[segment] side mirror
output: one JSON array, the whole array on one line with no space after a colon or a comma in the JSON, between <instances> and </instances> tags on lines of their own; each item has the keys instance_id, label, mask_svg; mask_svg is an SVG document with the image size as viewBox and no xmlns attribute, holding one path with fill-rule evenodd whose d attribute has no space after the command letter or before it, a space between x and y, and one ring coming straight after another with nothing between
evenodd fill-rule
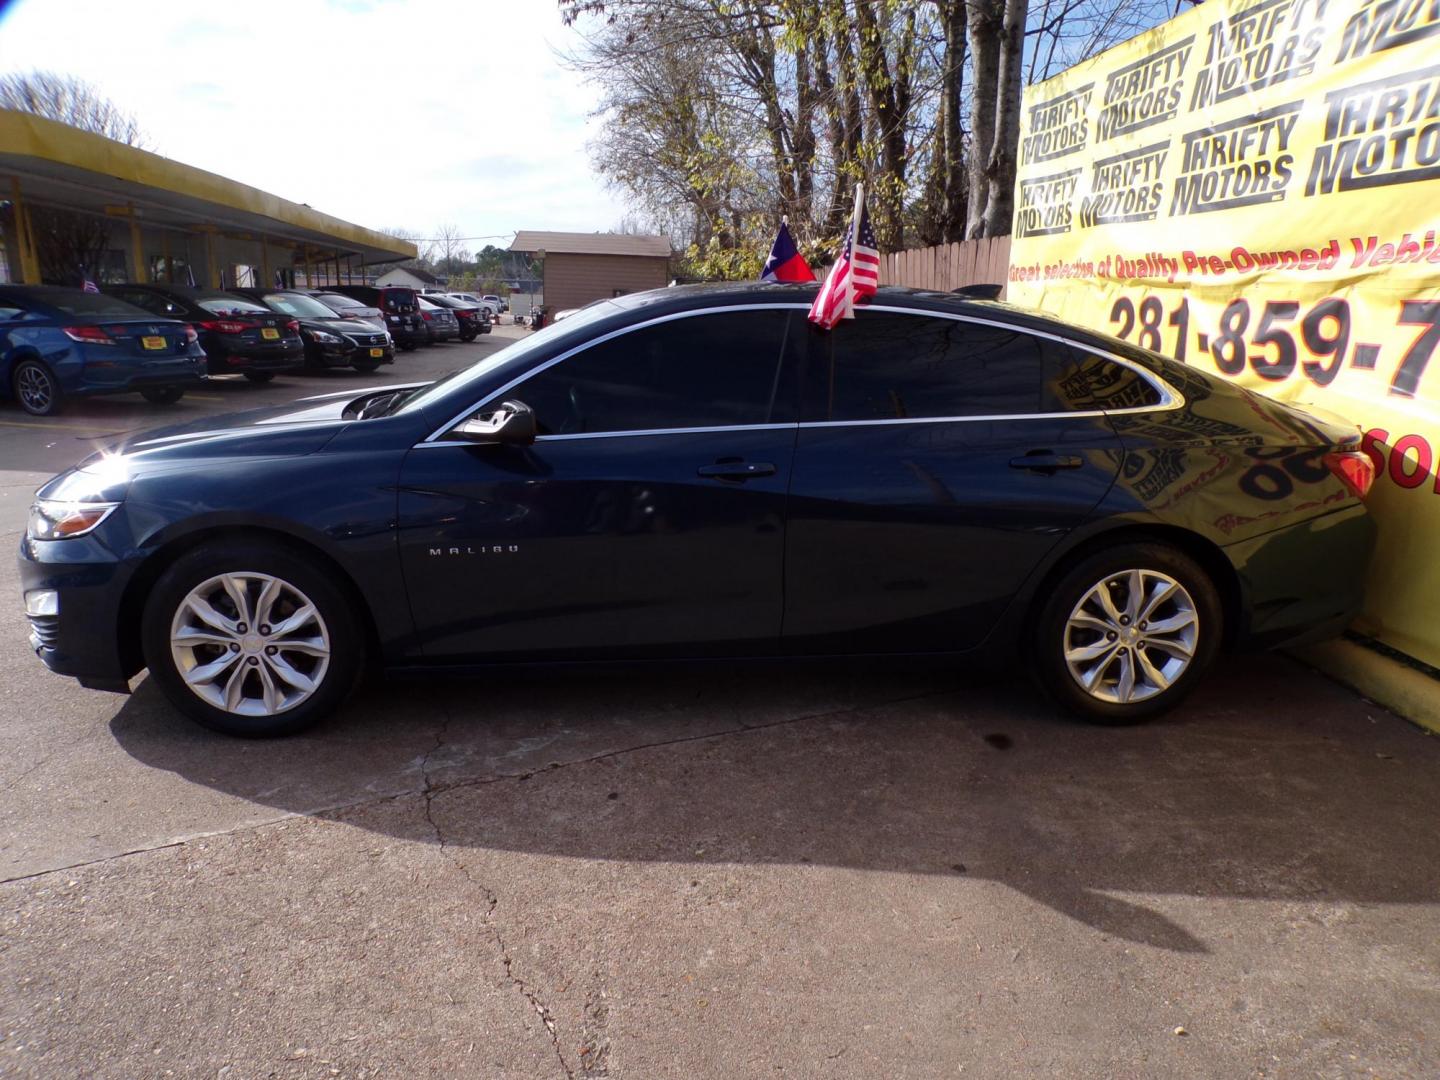
<instances>
[{"instance_id":1,"label":"side mirror","mask_svg":"<svg viewBox=\"0 0 1440 1080\"><path fill-rule=\"evenodd\" d=\"M507 400L486 418L471 418L452 430L462 439L479 444L531 445L536 441L537 425L534 412L528 405L516 400Z\"/></svg>"}]
</instances>

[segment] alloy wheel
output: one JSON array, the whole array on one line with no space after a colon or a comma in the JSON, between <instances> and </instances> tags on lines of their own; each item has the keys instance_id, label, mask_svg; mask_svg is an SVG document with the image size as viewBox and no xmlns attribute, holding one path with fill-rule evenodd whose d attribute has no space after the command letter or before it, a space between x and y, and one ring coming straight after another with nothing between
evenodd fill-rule
<instances>
[{"instance_id":1,"label":"alloy wheel","mask_svg":"<svg viewBox=\"0 0 1440 1080\"><path fill-rule=\"evenodd\" d=\"M54 395L54 385L48 372L37 364L27 364L19 372L16 379L16 390L25 409L32 413L44 414L52 407Z\"/></svg>"},{"instance_id":2,"label":"alloy wheel","mask_svg":"<svg viewBox=\"0 0 1440 1080\"><path fill-rule=\"evenodd\" d=\"M1195 602L1183 585L1172 576L1153 570L1135 569L1109 574L1085 592L1065 623L1063 642L1065 661L1072 677L1088 695L1110 704L1128 704L1152 698L1174 685L1188 669L1196 652L1199 618Z\"/></svg>"},{"instance_id":3,"label":"alloy wheel","mask_svg":"<svg viewBox=\"0 0 1440 1080\"><path fill-rule=\"evenodd\" d=\"M330 666L331 636L315 604L296 587L276 576L257 572L237 571L212 577L193 588L178 606L171 623L170 646L174 664L184 682L199 698L217 709L243 716L272 716L293 709L318 691Z\"/></svg>"}]
</instances>

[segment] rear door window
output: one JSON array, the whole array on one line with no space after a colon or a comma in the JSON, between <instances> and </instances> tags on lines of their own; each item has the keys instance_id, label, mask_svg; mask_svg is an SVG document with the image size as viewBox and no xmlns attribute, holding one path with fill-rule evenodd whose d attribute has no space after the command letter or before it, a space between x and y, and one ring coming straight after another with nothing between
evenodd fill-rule
<instances>
[{"instance_id":1,"label":"rear door window","mask_svg":"<svg viewBox=\"0 0 1440 1080\"><path fill-rule=\"evenodd\" d=\"M541 434L568 434L679 429L794 422L793 380L781 381L781 358L792 322L789 311L774 309L694 315L620 334L541 371L506 395L523 401L535 410Z\"/></svg>"},{"instance_id":2,"label":"rear door window","mask_svg":"<svg viewBox=\"0 0 1440 1080\"><path fill-rule=\"evenodd\" d=\"M1045 411L1042 389L1047 373L1066 374L1071 360L1069 348L1015 329L918 314L861 312L829 333L812 352L806 380L805 420L843 422L1027 415Z\"/></svg>"}]
</instances>

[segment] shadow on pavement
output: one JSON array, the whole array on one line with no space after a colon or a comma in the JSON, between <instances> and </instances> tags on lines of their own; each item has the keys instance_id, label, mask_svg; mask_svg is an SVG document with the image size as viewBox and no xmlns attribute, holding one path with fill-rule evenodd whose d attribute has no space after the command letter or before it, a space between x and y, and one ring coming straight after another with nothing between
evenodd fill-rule
<instances>
[{"instance_id":1,"label":"shadow on pavement","mask_svg":"<svg viewBox=\"0 0 1440 1080\"><path fill-rule=\"evenodd\" d=\"M130 755L150 766L271 807L305 814L340 813L350 825L457 849L474 848L592 859L689 863L811 863L866 871L953 875L1002 884L1106 934L1164 949L1203 953L1206 944L1143 902L1155 894L1313 903L1433 903L1440 895L1440 836L1431 826L1440 778L1440 743L1283 657L1229 659L1185 707L1165 720L1133 729L1094 728L1060 719L1022 687L967 676L750 670L512 675L486 681L383 684L363 690L340 717L306 736L275 742L243 742L212 735L183 721L147 683L113 717L113 736ZM427 814L367 813L363 804L401 793L425 793Z\"/></svg>"}]
</instances>

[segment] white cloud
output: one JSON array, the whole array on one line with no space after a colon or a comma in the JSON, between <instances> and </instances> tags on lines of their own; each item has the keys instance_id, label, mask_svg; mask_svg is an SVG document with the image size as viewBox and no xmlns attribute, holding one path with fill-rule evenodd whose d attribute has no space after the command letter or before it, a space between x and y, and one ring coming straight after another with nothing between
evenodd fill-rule
<instances>
[{"instance_id":1,"label":"white cloud","mask_svg":"<svg viewBox=\"0 0 1440 1080\"><path fill-rule=\"evenodd\" d=\"M595 132L588 115L595 95L554 54L574 43L552 0L191 0L182 4L145 0L18 0L0 20L0 73L40 68L83 77L138 118L159 152L363 225L430 228L453 221L468 236L499 235L502 247L516 228L603 230L615 224L625 209L591 171L584 145Z\"/></svg>"}]
</instances>

